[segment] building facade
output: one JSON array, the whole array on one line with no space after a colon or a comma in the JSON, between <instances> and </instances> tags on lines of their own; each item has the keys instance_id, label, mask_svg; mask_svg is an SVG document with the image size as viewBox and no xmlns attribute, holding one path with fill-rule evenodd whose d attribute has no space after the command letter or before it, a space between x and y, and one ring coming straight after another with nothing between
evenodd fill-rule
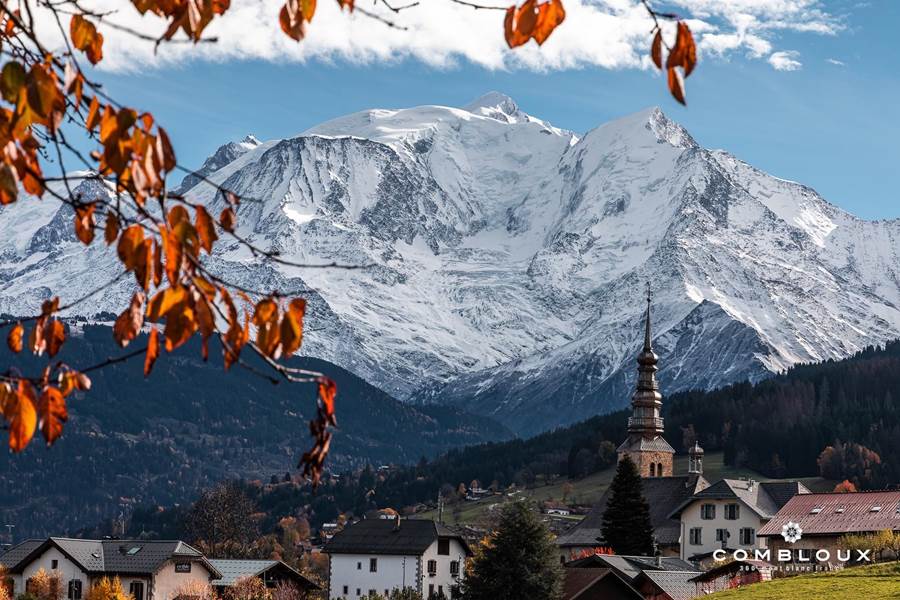
<instances>
[{"instance_id":1,"label":"building facade","mask_svg":"<svg viewBox=\"0 0 900 600\"><path fill-rule=\"evenodd\" d=\"M455 598L464 577L464 561L471 553L464 539L441 525L430 520L398 519L367 519L346 527L334 536L323 550L329 557L329 599L351 599L374 593L387 595L396 589L413 588L426 599Z\"/></svg>"}]
</instances>

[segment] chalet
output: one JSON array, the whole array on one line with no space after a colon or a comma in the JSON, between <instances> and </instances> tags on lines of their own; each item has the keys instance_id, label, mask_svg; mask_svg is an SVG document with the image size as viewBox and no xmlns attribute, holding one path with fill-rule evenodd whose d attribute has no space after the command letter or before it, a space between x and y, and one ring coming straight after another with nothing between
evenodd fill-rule
<instances>
[{"instance_id":1,"label":"chalet","mask_svg":"<svg viewBox=\"0 0 900 600\"><path fill-rule=\"evenodd\" d=\"M645 600L690 600L700 596L692 580L697 575L697 571L659 571L645 570L637 577L633 583Z\"/></svg>"},{"instance_id":2,"label":"chalet","mask_svg":"<svg viewBox=\"0 0 900 600\"><path fill-rule=\"evenodd\" d=\"M431 520L403 519L398 517L392 520L366 519L347 526L330 540L322 550L329 555L329 599L354 598L376 593L388 595L395 589L411 588L426 598L455 598L464 575L464 561L472 552L462 536Z\"/></svg>"},{"instance_id":3,"label":"chalet","mask_svg":"<svg viewBox=\"0 0 900 600\"><path fill-rule=\"evenodd\" d=\"M790 551L792 559L801 562L818 562L836 566L847 561L845 557L849 554L842 539L846 534L866 535L885 530L900 532L900 491L876 491L848 493L818 493L797 495L792 498L760 529L758 536L766 539L774 561L780 551ZM789 523L796 524L795 535L790 537L785 535L783 530ZM818 559L815 554L822 550ZM829 555L824 559L826 551Z\"/></svg>"},{"instance_id":4,"label":"chalet","mask_svg":"<svg viewBox=\"0 0 900 600\"><path fill-rule=\"evenodd\" d=\"M209 559L210 564L222 575L210 582L217 591L222 592L226 588L233 586L238 580L252 577L260 579L269 588L275 588L282 584L289 584L301 591L311 592L320 589L319 586L296 570L280 560L213 559Z\"/></svg>"},{"instance_id":5,"label":"chalet","mask_svg":"<svg viewBox=\"0 0 900 600\"><path fill-rule=\"evenodd\" d=\"M564 584L562 600L644 600L642 595L611 569L605 568L585 568L581 569L564 569Z\"/></svg>"},{"instance_id":6,"label":"chalet","mask_svg":"<svg viewBox=\"0 0 900 600\"><path fill-rule=\"evenodd\" d=\"M809 490L800 482L757 482L751 479L747 480L724 479L690 496L668 516L680 519L681 559L713 564L713 552L719 549L729 551L738 549L749 550L766 547L766 539L756 537L759 530L796 494L810 494Z\"/></svg>"},{"instance_id":7,"label":"chalet","mask_svg":"<svg viewBox=\"0 0 900 600\"><path fill-rule=\"evenodd\" d=\"M764 561L750 559L746 560L730 560L694 577L690 581L695 587L696 596L706 595L720 591L738 588L757 583L771 580L775 569L773 565Z\"/></svg>"},{"instance_id":8,"label":"chalet","mask_svg":"<svg viewBox=\"0 0 900 600\"><path fill-rule=\"evenodd\" d=\"M648 293L643 348L638 357L638 375L636 388L631 400L632 414L627 423L627 438L618 448L619 461L628 455L635 464L642 478L643 495L649 506L652 527L659 553L671 556L679 555L681 527L680 520L672 515L685 501L710 485L702 474L702 450L696 445L690 456L688 473L684 475L673 475L674 448L664 439L664 420L661 416L662 397L656 377L658 358L651 346L650 297ZM583 552L603 545L602 522L608 500L608 490L582 521L557 538L561 562L567 561Z\"/></svg>"},{"instance_id":9,"label":"chalet","mask_svg":"<svg viewBox=\"0 0 900 600\"><path fill-rule=\"evenodd\" d=\"M198 550L180 541L115 540L92 540L51 537L45 540L27 540L11 548L0 557L0 563L8 572L8 583L14 595L28 590L30 580L39 570L60 575L66 600L83 600L92 585L103 577L119 577L126 591L136 600L173 600L181 588L198 583L207 584L223 576Z\"/></svg>"},{"instance_id":10,"label":"chalet","mask_svg":"<svg viewBox=\"0 0 900 600\"><path fill-rule=\"evenodd\" d=\"M653 579L675 581L676 575L667 576L661 575L666 573L691 575L678 575L683 580L701 573L691 564L676 557L669 557L657 556L653 557L600 554L595 554L584 558L568 562L565 566L565 571L584 569L610 569L635 589L640 589L639 584L645 574L654 574Z\"/></svg>"}]
</instances>

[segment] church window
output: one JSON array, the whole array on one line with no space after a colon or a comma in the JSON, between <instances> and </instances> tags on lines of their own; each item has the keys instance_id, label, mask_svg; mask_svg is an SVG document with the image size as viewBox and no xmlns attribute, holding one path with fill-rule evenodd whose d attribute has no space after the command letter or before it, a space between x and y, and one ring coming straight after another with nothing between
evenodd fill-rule
<instances>
[{"instance_id":1,"label":"church window","mask_svg":"<svg viewBox=\"0 0 900 600\"><path fill-rule=\"evenodd\" d=\"M655 464L651 463L650 466L650 477L655 477Z\"/></svg>"},{"instance_id":2,"label":"church window","mask_svg":"<svg viewBox=\"0 0 900 600\"><path fill-rule=\"evenodd\" d=\"M664 473L663 472L663 467L662 463L657 463L657 476L662 477Z\"/></svg>"}]
</instances>

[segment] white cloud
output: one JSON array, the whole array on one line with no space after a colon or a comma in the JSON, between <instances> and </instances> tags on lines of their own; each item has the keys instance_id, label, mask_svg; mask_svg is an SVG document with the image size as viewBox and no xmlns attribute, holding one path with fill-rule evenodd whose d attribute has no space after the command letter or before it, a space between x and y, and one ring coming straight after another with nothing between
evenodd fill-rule
<instances>
[{"instance_id":1,"label":"white cloud","mask_svg":"<svg viewBox=\"0 0 900 600\"><path fill-rule=\"evenodd\" d=\"M829 58L825 61L833 65L844 67L846 63L842 61L833 58Z\"/></svg>"},{"instance_id":2,"label":"white cloud","mask_svg":"<svg viewBox=\"0 0 900 600\"><path fill-rule=\"evenodd\" d=\"M428 0L395 16L379 4L359 4L407 27L407 31L394 30L358 13L351 15L340 11L335 1L320 2L306 39L298 45L281 33L277 23L277 13L284 0L233 0L227 15L212 22L204 35L220 38L216 44L164 44L155 55L152 43L138 41L127 34L101 25L105 40L103 69L129 70L182 62L191 58L214 61L257 59L278 62L343 59L359 63L372 63L411 58L437 67L449 66L465 60L489 69L520 68L547 70L593 66L612 69L649 68L648 53L652 22L638 0L564 0L568 18L540 49L533 43L509 52L502 35L503 11L476 10L445 0ZM825 11L820 0L671 0L668 4L676 7L689 22L695 33L701 55L727 56L733 54L760 60L771 52L773 39L783 30L833 35L842 29L839 20ZM123 0L83 0L82 4L99 12L116 11L108 20L152 33L162 32L166 26L154 16L141 17ZM54 35L56 25L48 19L41 20L47 34ZM664 31L671 41L675 26L665 22ZM510 0L480 0L486 4L505 5Z\"/></svg>"},{"instance_id":3,"label":"white cloud","mask_svg":"<svg viewBox=\"0 0 900 600\"><path fill-rule=\"evenodd\" d=\"M768 59L773 68L779 71L794 71L802 69L802 63L797 58L799 57L799 53L795 51L779 51L771 54Z\"/></svg>"}]
</instances>

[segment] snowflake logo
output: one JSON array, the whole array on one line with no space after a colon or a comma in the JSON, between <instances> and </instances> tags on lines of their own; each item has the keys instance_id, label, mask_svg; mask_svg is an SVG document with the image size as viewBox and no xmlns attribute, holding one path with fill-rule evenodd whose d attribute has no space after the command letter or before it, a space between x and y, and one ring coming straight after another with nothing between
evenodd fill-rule
<instances>
[{"instance_id":1,"label":"snowflake logo","mask_svg":"<svg viewBox=\"0 0 900 600\"><path fill-rule=\"evenodd\" d=\"M799 523L791 521L783 525L781 534L785 541L792 544L801 539L803 531Z\"/></svg>"}]
</instances>

